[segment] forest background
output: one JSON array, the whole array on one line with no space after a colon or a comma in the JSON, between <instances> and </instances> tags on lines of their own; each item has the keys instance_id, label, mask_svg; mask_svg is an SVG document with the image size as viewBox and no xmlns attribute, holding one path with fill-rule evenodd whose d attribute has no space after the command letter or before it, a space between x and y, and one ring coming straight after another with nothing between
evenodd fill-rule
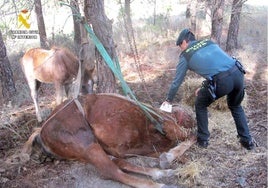
<instances>
[{"instance_id":1,"label":"forest background","mask_svg":"<svg viewBox=\"0 0 268 188\"><path fill-rule=\"evenodd\" d=\"M247 90L247 96L244 104L253 136L259 145L254 152L248 152L242 149L237 142L235 128L230 114L224 105L225 100L211 107L210 126L212 134L211 140L213 144L206 151L193 147L186 155L188 159L185 163L175 162L174 167L180 170L177 178L162 180L188 187L267 187L267 3L262 1L223 0L207 1L188 1L180 0L160 1L156 0L146 1L127 1L105 0L104 5L104 10L91 10L95 15L103 16L105 22L89 22L93 27L112 26L112 30L105 31L101 34L109 36L113 42L111 46L100 37L105 47L115 53L110 54L112 58L118 57L124 78L133 90L140 101L149 103L158 108L165 98L166 93L174 75L179 52L175 44L176 39L180 31L184 28L191 28L199 39L204 38L211 38L219 43L221 47L231 55L239 58L247 70L246 78ZM28 48L41 47L48 48L54 45L68 48L77 54L79 47L71 10L69 7L60 5L59 1L34 0L28 0L16 2L5 0L0 3L0 29L1 33L0 42L0 72L1 83L0 92L1 115L0 134L1 138L0 145L1 166L0 171L0 185L4 187L47 187L67 186L74 187L82 187L86 185L108 187L125 187L121 184L101 179L91 166L83 166L77 163L61 161L57 163L38 164L33 160L23 166L7 162L19 150L30 134L34 127L40 126L36 120L28 86L19 64L20 59ZM189 72L185 83L178 93L175 100L191 108L193 99L192 93L202 80L196 75ZM53 85L43 85L39 92L42 109L48 115L53 107L52 103L55 99ZM29 18L30 28L21 28L17 17L24 8L30 12ZM114 79L112 74L105 74L98 72L95 79L104 84ZM115 79L113 88L101 87L103 91L96 88L96 92L106 92L106 89L122 94L120 87ZM45 27L41 31L37 17L41 17L36 9L37 5L42 8L42 15ZM18 39L23 35L17 33L22 30L32 31L31 36L35 39ZM98 3L98 1L77 1L83 15L90 11L84 11L84 3ZM140 163L146 166L155 164L142 158L133 162ZM95 51L90 51L97 64L105 64L103 60L95 60ZM232 29L231 20L233 14L238 15ZM134 35L129 39L127 35L133 31ZM111 75L106 77L98 77L101 75ZM132 25L127 21L130 17ZM64 1L68 4L74 1ZM238 6L233 9L234 3ZM59 174L63 169L65 173Z\"/></svg>"}]
</instances>

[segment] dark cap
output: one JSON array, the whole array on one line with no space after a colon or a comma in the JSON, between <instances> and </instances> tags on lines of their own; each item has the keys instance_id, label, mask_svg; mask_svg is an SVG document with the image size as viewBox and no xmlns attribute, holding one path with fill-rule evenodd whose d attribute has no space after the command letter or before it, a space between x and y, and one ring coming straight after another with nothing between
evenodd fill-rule
<instances>
[{"instance_id":1,"label":"dark cap","mask_svg":"<svg viewBox=\"0 0 268 188\"><path fill-rule=\"evenodd\" d=\"M185 38L186 38L187 34L191 32L189 29L183 29L180 33L178 38L176 42L176 44L177 46L181 44Z\"/></svg>"}]
</instances>

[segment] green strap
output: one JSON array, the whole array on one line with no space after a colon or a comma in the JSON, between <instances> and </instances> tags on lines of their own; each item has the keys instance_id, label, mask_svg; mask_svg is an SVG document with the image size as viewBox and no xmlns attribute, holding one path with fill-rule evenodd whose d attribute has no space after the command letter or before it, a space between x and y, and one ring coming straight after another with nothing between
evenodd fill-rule
<instances>
[{"instance_id":1,"label":"green strap","mask_svg":"<svg viewBox=\"0 0 268 188\"><path fill-rule=\"evenodd\" d=\"M123 90L125 94L126 95L131 97L144 112L145 114L155 126L155 127L160 133L164 134L163 130L162 129L162 123L161 123L154 118L151 114L153 114L157 117L158 117L161 122L162 118L158 113L139 102L125 81L122 74L119 63L118 59L116 57L116 63L113 62L113 61L102 44L96 36L91 28L87 23L83 23L84 26L90 37L94 43L98 50L101 55L105 61L106 63L120 82ZM82 19L81 14L76 10L77 14L74 16L77 16L81 21ZM73 10L74 8L67 4L63 3L60 3L72 8Z\"/></svg>"},{"instance_id":2,"label":"green strap","mask_svg":"<svg viewBox=\"0 0 268 188\"><path fill-rule=\"evenodd\" d=\"M118 61L117 61L116 65L108 54L106 50L102 44L96 36L92 30L89 26L89 25L85 23L84 26L95 45L105 61L109 67L113 72L116 77L118 78L125 93L125 95L129 95L138 105L145 113L146 115L156 127L157 130L164 134L162 128L162 124L160 123L152 117L150 113L154 114L155 115L159 118L162 119L162 117L154 111L146 106L142 104L138 101L133 93L125 81L122 75L120 68L115 68L117 67L115 66L120 67Z\"/></svg>"}]
</instances>

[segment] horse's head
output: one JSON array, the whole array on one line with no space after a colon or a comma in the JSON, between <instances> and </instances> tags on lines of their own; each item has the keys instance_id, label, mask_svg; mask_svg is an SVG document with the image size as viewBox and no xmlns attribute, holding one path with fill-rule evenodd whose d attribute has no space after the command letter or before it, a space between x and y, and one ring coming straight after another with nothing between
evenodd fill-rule
<instances>
[{"instance_id":1,"label":"horse's head","mask_svg":"<svg viewBox=\"0 0 268 188\"><path fill-rule=\"evenodd\" d=\"M195 122L196 122L194 118L193 112L190 110L189 110L185 107L181 108L183 107L176 106L172 108L172 113L175 117L178 125L183 127L187 129L191 129L191 128L195 127Z\"/></svg>"},{"instance_id":2,"label":"horse's head","mask_svg":"<svg viewBox=\"0 0 268 188\"><path fill-rule=\"evenodd\" d=\"M167 114L168 114L165 123L163 127L164 131L168 137L169 137L173 140L177 139L180 140L184 140L186 139L192 134L193 130L192 130L195 126L195 119L193 114L190 110L186 110L186 108L182 108L178 106L172 108L172 114L164 113Z\"/></svg>"}]
</instances>

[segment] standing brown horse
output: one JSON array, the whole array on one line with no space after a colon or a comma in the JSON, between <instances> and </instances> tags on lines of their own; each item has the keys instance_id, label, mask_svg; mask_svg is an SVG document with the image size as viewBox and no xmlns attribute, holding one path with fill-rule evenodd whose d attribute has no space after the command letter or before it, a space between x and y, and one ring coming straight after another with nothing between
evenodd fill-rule
<instances>
[{"instance_id":1,"label":"standing brown horse","mask_svg":"<svg viewBox=\"0 0 268 188\"><path fill-rule=\"evenodd\" d=\"M21 60L21 64L29 86L31 91L31 96L33 100L36 111L36 115L39 122L43 121L42 120L40 109L38 104L38 100L37 91L41 84L41 82L46 83L54 83L56 92L56 103L59 104L63 101L63 98L66 93L69 98L71 91L70 93L70 88L73 83L77 77L79 68L79 61L77 57L72 53L69 50L62 48L55 47L50 50L46 50L39 48L34 48L27 51L24 55ZM83 74L87 74L82 77L89 80L93 78L91 75L93 71L89 72L90 71L81 70ZM88 83L90 82L82 80L82 83ZM84 93L92 92L92 90L88 90ZM88 88L87 86L83 88Z\"/></svg>"}]
</instances>

